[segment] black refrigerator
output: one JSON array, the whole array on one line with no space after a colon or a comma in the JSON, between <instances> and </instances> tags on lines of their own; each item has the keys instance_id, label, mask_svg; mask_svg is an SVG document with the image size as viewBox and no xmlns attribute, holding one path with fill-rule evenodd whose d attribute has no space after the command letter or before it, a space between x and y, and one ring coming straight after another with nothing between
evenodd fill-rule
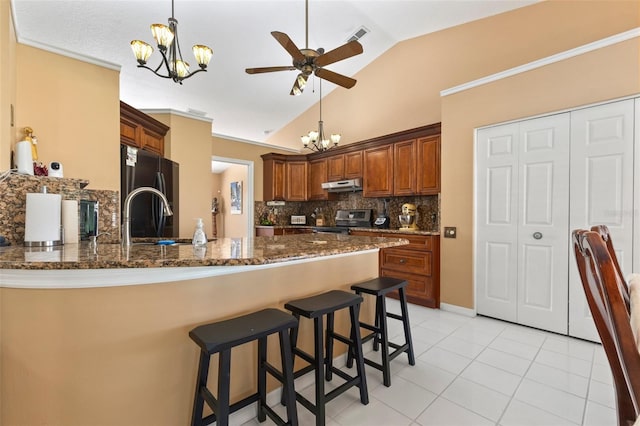
<instances>
[{"instance_id":1,"label":"black refrigerator","mask_svg":"<svg viewBox=\"0 0 640 426\"><path fill-rule=\"evenodd\" d=\"M179 231L179 164L156 154L125 145L121 145L121 207L123 211L125 199L130 192L139 187L152 187L161 191L167 197L174 216L164 217L163 212L162 200L157 195L147 192L140 193L133 198L130 211L132 237L179 237ZM121 221L124 217L124 212L121 210Z\"/></svg>"}]
</instances>

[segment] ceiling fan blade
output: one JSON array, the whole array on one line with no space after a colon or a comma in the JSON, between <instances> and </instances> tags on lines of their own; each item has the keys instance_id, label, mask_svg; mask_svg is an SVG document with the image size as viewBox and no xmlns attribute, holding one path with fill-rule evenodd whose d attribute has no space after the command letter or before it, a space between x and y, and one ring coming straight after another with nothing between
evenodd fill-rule
<instances>
[{"instance_id":1,"label":"ceiling fan blade","mask_svg":"<svg viewBox=\"0 0 640 426\"><path fill-rule=\"evenodd\" d=\"M334 72L323 68L319 68L315 70L315 75L323 79L348 89L352 88L356 84L357 80Z\"/></svg>"},{"instance_id":2,"label":"ceiling fan blade","mask_svg":"<svg viewBox=\"0 0 640 426\"><path fill-rule=\"evenodd\" d=\"M266 73L270 72L283 71L296 70L296 68L292 66L277 66L273 67L264 67L252 68L248 68L244 71L249 74Z\"/></svg>"},{"instance_id":3,"label":"ceiling fan blade","mask_svg":"<svg viewBox=\"0 0 640 426\"><path fill-rule=\"evenodd\" d=\"M316 66L321 67L328 65L353 56L363 53L363 47L358 41L354 40L328 52L323 54L316 58L315 62Z\"/></svg>"},{"instance_id":4,"label":"ceiling fan blade","mask_svg":"<svg viewBox=\"0 0 640 426\"><path fill-rule=\"evenodd\" d=\"M290 38L287 34L280 32L276 31L272 31L271 34L284 48L290 54L294 61L301 62L305 62L305 57L300 51L293 41Z\"/></svg>"}]
</instances>

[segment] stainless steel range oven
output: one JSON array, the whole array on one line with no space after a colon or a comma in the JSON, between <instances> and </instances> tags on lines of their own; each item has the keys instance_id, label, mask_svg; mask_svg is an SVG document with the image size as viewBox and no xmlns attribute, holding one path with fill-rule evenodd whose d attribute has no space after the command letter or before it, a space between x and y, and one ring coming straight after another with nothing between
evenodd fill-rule
<instances>
[{"instance_id":1,"label":"stainless steel range oven","mask_svg":"<svg viewBox=\"0 0 640 426\"><path fill-rule=\"evenodd\" d=\"M372 209L352 209L350 210L337 210L335 220L336 227L313 227L313 233L328 233L349 234L349 228L368 228L372 227Z\"/></svg>"}]
</instances>

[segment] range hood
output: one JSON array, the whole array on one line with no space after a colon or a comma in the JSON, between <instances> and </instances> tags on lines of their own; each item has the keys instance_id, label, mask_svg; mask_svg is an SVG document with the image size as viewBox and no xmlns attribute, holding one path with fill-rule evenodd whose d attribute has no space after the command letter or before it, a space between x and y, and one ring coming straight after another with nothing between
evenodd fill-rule
<instances>
[{"instance_id":1,"label":"range hood","mask_svg":"<svg viewBox=\"0 0 640 426\"><path fill-rule=\"evenodd\" d=\"M361 178L352 179L339 181L323 183L321 184L322 188L330 192L338 192L361 191L362 189Z\"/></svg>"}]
</instances>

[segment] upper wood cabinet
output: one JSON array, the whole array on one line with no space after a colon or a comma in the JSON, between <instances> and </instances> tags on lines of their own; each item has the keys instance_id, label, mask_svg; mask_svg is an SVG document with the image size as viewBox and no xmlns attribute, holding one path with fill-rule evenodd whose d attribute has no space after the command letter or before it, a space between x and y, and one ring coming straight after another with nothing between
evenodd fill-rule
<instances>
[{"instance_id":1,"label":"upper wood cabinet","mask_svg":"<svg viewBox=\"0 0 640 426\"><path fill-rule=\"evenodd\" d=\"M268 201L276 200L281 201L285 201L285 161L284 156L275 156L270 154L262 155L263 161L263 200Z\"/></svg>"},{"instance_id":2,"label":"upper wood cabinet","mask_svg":"<svg viewBox=\"0 0 640 426\"><path fill-rule=\"evenodd\" d=\"M306 201L308 198L308 163L305 156L300 155L294 156L271 153L260 156L263 158L263 201L270 201L274 200L283 201Z\"/></svg>"},{"instance_id":3,"label":"upper wood cabinet","mask_svg":"<svg viewBox=\"0 0 640 426\"><path fill-rule=\"evenodd\" d=\"M441 189L441 172L440 168L441 160L441 139L440 135L431 136L417 139L417 193L423 195L429 195L438 194Z\"/></svg>"},{"instance_id":4,"label":"upper wood cabinet","mask_svg":"<svg viewBox=\"0 0 640 426\"><path fill-rule=\"evenodd\" d=\"M417 139L394 143L394 196L417 195L431 195L440 193L440 135L435 135Z\"/></svg>"},{"instance_id":5,"label":"upper wood cabinet","mask_svg":"<svg viewBox=\"0 0 640 426\"><path fill-rule=\"evenodd\" d=\"M334 155L327 158L327 167L328 171L327 176L327 181L337 181L345 179L363 178L363 150Z\"/></svg>"},{"instance_id":6,"label":"upper wood cabinet","mask_svg":"<svg viewBox=\"0 0 640 426\"><path fill-rule=\"evenodd\" d=\"M417 186L416 173L416 139L407 141L398 142L393 145L394 149L393 184L393 194L397 196L410 195L415 195Z\"/></svg>"},{"instance_id":7,"label":"upper wood cabinet","mask_svg":"<svg viewBox=\"0 0 640 426\"><path fill-rule=\"evenodd\" d=\"M308 198L308 171L307 173L308 166L308 162L306 161L285 161L285 200L290 201L306 201Z\"/></svg>"},{"instance_id":8,"label":"upper wood cabinet","mask_svg":"<svg viewBox=\"0 0 640 426\"><path fill-rule=\"evenodd\" d=\"M169 129L169 127L157 120L123 102L120 102L120 139L121 143L156 153L162 156L164 155L164 138Z\"/></svg>"},{"instance_id":9,"label":"upper wood cabinet","mask_svg":"<svg viewBox=\"0 0 640 426\"><path fill-rule=\"evenodd\" d=\"M333 157L318 159L309 161L309 189L308 200L327 200L335 198L335 194L323 189L321 185L329 180L328 177L329 166Z\"/></svg>"},{"instance_id":10,"label":"upper wood cabinet","mask_svg":"<svg viewBox=\"0 0 640 426\"><path fill-rule=\"evenodd\" d=\"M350 152L344 154L344 179L350 179L359 178L363 177L363 152L361 149L360 151Z\"/></svg>"},{"instance_id":11,"label":"upper wood cabinet","mask_svg":"<svg viewBox=\"0 0 640 426\"><path fill-rule=\"evenodd\" d=\"M363 181L363 197L380 197L391 196L393 193L393 177L394 154L393 145L390 144L364 150L363 162L364 166Z\"/></svg>"},{"instance_id":12,"label":"upper wood cabinet","mask_svg":"<svg viewBox=\"0 0 640 426\"><path fill-rule=\"evenodd\" d=\"M287 155L271 153L263 155L264 165L264 200L304 201L309 200L331 200L338 195L321 189L321 183L349 179L362 178L363 197L377 197L427 195L439 194L440 190L440 122L430 125L391 134L308 155Z\"/></svg>"},{"instance_id":13,"label":"upper wood cabinet","mask_svg":"<svg viewBox=\"0 0 640 426\"><path fill-rule=\"evenodd\" d=\"M326 159L327 165L327 181L338 181L344 179L345 165L345 154L340 154L329 157Z\"/></svg>"}]
</instances>

